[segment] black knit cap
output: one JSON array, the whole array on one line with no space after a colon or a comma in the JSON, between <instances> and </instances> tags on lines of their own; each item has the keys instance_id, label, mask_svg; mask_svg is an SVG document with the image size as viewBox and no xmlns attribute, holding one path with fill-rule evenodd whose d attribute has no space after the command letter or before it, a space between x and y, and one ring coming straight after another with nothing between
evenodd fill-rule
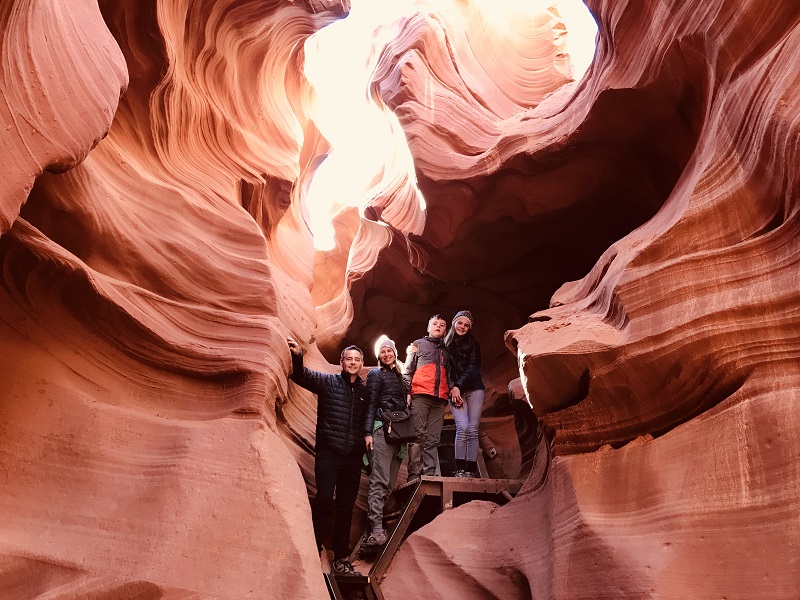
<instances>
[{"instance_id":1,"label":"black knit cap","mask_svg":"<svg viewBox=\"0 0 800 600\"><path fill-rule=\"evenodd\" d=\"M453 318L453 324L460 317L465 317L469 319L472 325L474 325L474 321L472 313L468 310L464 310L457 312Z\"/></svg>"}]
</instances>

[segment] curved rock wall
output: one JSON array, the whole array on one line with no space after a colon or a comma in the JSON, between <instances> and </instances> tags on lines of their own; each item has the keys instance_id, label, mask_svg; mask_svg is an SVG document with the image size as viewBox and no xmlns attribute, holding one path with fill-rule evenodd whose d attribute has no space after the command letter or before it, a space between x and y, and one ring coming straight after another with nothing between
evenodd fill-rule
<instances>
[{"instance_id":1,"label":"curved rock wall","mask_svg":"<svg viewBox=\"0 0 800 600\"><path fill-rule=\"evenodd\" d=\"M560 178L546 197L575 208L575 219L556 230L562 256L597 250L599 258L583 278L559 286L546 309L533 312L527 325L509 332L505 342L517 356L527 397L550 437L554 457L540 479L535 467L522 494L505 508L471 505L451 512L407 541L384 585L387 598L406 597L407 571L423 570L426 597L448 598L455 587L464 597L569 598L791 598L799 592L793 549L798 539L797 436L792 433L798 394L797 342L798 244L796 151L798 107L795 97L800 14L793 7L682 2L633 4L591 3L600 27L596 60L584 82L546 98L535 111L554 126L547 137L531 136L524 164L544 169L561 158L570 176ZM522 157L514 157L487 176L496 184L517 177ZM542 191L541 176L515 189L532 204ZM520 279L536 277L543 269L532 265L516 270ZM592 173L601 172L609 186L596 186ZM608 238L592 243L598 227ZM549 445L541 440L539 462Z\"/></svg>"},{"instance_id":2,"label":"curved rock wall","mask_svg":"<svg viewBox=\"0 0 800 600\"><path fill-rule=\"evenodd\" d=\"M315 16L310 6L260 2L106 3L77 12L56 5L50 13L22 2L4 4L3 64L18 67L23 50L54 45L49 57L34 56L52 71L5 71L6 106L20 113L28 109L14 98L38 101L48 128L50 147L30 136L24 115L6 128L23 141L9 137L3 162L23 157L41 165L22 169L14 190L3 196L4 215L15 223L0 239L3 400L0 406L4 580L20 598L58 591L61 597L275 597L320 598L326 594L319 571L301 467L308 469L308 452L292 439L312 445L314 404L310 395L296 395L295 410L307 417L287 426L287 333L309 340L313 331L313 305L309 292L313 251L299 209L291 207L291 190L303 167L304 105L312 95L299 67L303 40L335 17L331 12ZM18 217L14 210L30 179L55 165L66 173L39 175Z\"/></svg>"},{"instance_id":3,"label":"curved rock wall","mask_svg":"<svg viewBox=\"0 0 800 600\"><path fill-rule=\"evenodd\" d=\"M77 165L107 132L119 99L128 82L124 61L119 48L105 26L95 3L89 1L40 3L20 1L6 3L0 15L0 41L2 45L0 89L4 99L0 112L0 123L3 133L3 179L0 189L0 236L11 227L36 178L45 171L63 172Z\"/></svg>"},{"instance_id":4,"label":"curved rock wall","mask_svg":"<svg viewBox=\"0 0 800 600\"><path fill-rule=\"evenodd\" d=\"M355 341L367 350L382 332L402 346L423 332L429 314L472 308L483 349L493 441L501 451L502 471L531 469L522 493L505 507L475 502L447 513L408 539L382 584L386 598L792 598L800 595L793 549L798 541L798 438L793 432L798 393L797 156L800 13L788 3L590 1L600 28L595 62L583 80L572 83L558 11L516 12L510 29L487 2L418 2L375 57L369 100L394 111L415 161L417 183L387 168L381 194L336 216L336 248L314 252L305 201L313 176L333 148L313 121L317 99L303 72L304 42L347 11L350 3L210 0L167 2L34 3L18 0L0 6L4 180L0 188L0 478L0 587L20 597L165 598L324 598L305 492L312 492L314 398L288 382L287 334L307 344L309 366L332 370L338 346ZM508 419L520 389L540 419L540 429L509 441Z\"/></svg>"}]
</instances>

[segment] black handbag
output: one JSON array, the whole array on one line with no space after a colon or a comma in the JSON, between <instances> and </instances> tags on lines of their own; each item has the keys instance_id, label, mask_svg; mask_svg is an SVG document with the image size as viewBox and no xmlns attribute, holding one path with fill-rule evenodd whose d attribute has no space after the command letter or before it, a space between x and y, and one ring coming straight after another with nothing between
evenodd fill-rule
<instances>
[{"instance_id":1,"label":"black handbag","mask_svg":"<svg viewBox=\"0 0 800 600\"><path fill-rule=\"evenodd\" d=\"M404 443L416 440L416 431L412 421L410 408L397 411L381 411L385 438L388 442L397 443Z\"/></svg>"}]
</instances>

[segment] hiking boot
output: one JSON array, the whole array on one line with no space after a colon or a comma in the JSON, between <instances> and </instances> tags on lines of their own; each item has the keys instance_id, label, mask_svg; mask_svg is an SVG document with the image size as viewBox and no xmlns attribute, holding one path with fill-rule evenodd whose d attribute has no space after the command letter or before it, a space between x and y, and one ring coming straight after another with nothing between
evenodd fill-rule
<instances>
[{"instance_id":1,"label":"hiking boot","mask_svg":"<svg viewBox=\"0 0 800 600\"><path fill-rule=\"evenodd\" d=\"M376 531L370 534L368 538L363 542L363 546L368 548L373 547L380 547L386 544L388 537L388 533L384 530L379 530L381 531Z\"/></svg>"},{"instance_id":2,"label":"hiking boot","mask_svg":"<svg viewBox=\"0 0 800 600\"><path fill-rule=\"evenodd\" d=\"M334 561L331 565L331 572L337 575L354 576L361 576L361 573L355 570L353 566L347 558L343 558Z\"/></svg>"}]
</instances>

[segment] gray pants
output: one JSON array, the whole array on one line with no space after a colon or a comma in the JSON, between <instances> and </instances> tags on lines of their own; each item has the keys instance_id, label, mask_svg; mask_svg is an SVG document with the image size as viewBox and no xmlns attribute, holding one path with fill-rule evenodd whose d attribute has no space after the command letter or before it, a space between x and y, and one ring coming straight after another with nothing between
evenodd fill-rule
<instances>
[{"instance_id":1,"label":"gray pants","mask_svg":"<svg viewBox=\"0 0 800 600\"><path fill-rule=\"evenodd\" d=\"M373 531L377 525L382 528L383 511L386 500L395 484L402 460L397 456L403 444L387 442L385 438L384 430L382 426L373 432L373 444L372 469L370 477L367 502L368 506L368 519L373 526Z\"/></svg>"},{"instance_id":2,"label":"gray pants","mask_svg":"<svg viewBox=\"0 0 800 600\"><path fill-rule=\"evenodd\" d=\"M436 397L425 395L413 395L412 400L412 418L417 436L414 443L409 444L409 478L425 475L436 475L439 462L438 457L438 446L440 441L446 402Z\"/></svg>"}]
</instances>

